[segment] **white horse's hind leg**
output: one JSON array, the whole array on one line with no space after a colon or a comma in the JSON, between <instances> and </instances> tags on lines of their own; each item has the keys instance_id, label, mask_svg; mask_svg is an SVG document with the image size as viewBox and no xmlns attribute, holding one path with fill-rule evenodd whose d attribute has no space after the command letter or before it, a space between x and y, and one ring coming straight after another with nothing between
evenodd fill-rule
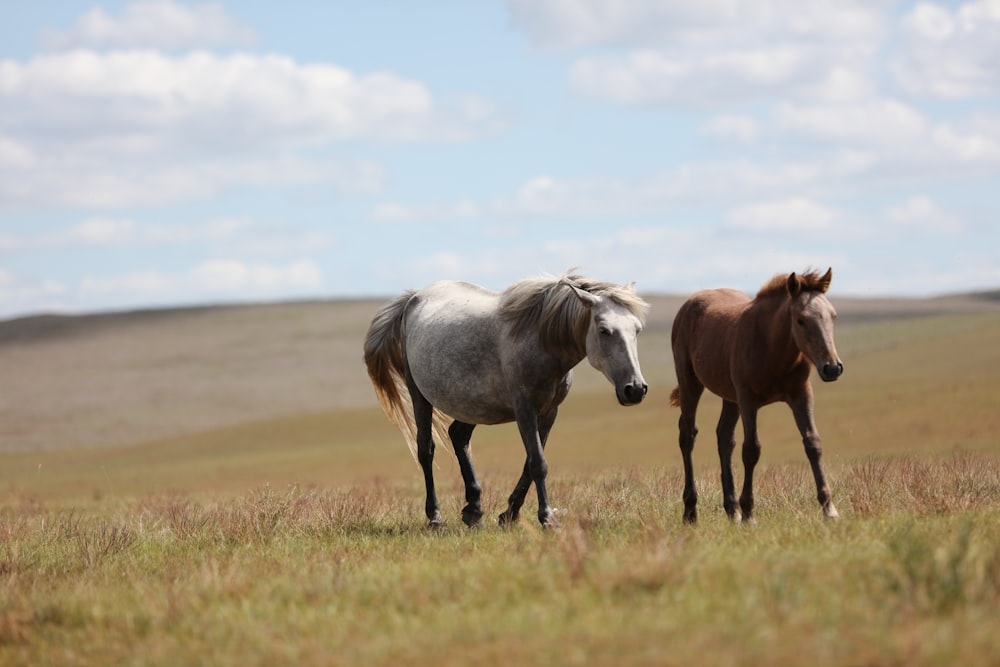
<instances>
[{"instance_id":1,"label":"white horse's hind leg","mask_svg":"<svg viewBox=\"0 0 1000 667\"><path fill-rule=\"evenodd\" d=\"M474 527L482 525L482 514L481 499L482 489L477 479L472 465L469 445L475 425L462 422L456 420L451 425L448 432L454 448L465 486L465 495L467 504L462 511L462 520L467 526Z\"/></svg>"},{"instance_id":2,"label":"white horse's hind leg","mask_svg":"<svg viewBox=\"0 0 1000 667\"><path fill-rule=\"evenodd\" d=\"M432 429L433 407L419 391L407 373L407 383L411 396L417 433L417 458L423 472L426 490L425 512L428 519L428 525L433 528L442 527L447 525L440 513L433 476L433 462L435 447L432 435Z\"/></svg>"}]
</instances>

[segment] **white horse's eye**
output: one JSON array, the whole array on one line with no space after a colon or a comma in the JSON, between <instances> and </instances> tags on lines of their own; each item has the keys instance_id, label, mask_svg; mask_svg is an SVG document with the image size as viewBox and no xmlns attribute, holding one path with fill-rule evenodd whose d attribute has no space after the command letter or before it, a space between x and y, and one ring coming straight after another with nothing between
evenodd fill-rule
<instances>
[{"instance_id":1,"label":"white horse's eye","mask_svg":"<svg viewBox=\"0 0 1000 667\"><path fill-rule=\"evenodd\" d=\"M600 326L602 327L599 327L599 333L604 336L610 336L612 333L611 329L607 327L603 326Z\"/></svg>"}]
</instances>

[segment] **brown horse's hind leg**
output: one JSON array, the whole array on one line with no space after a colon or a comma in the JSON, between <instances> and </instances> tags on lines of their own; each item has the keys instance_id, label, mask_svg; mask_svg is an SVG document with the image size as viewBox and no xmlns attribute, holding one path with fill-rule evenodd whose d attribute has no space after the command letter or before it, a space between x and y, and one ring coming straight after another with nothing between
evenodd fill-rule
<instances>
[{"instance_id":1,"label":"brown horse's hind leg","mask_svg":"<svg viewBox=\"0 0 1000 667\"><path fill-rule=\"evenodd\" d=\"M839 514L832 500L832 495L826 480L825 474L822 464L822 455L821 440L815 425L813 414L813 405L811 393L807 392L804 396L790 403L797 426L802 436L804 448L812 469L817 489L817 497L825 517L832 519L839 519Z\"/></svg>"},{"instance_id":2,"label":"brown horse's hind leg","mask_svg":"<svg viewBox=\"0 0 1000 667\"><path fill-rule=\"evenodd\" d=\"M471 461L469 444L475 425L462 422L455 420L449 428L449 435L453 445L465 486L465 495L467 504L462 510L462 520L467 526L474 527L481 526L483 513L481 505L482 489L476 477Z\"/></svg>"},{"instance_id":3,"label":"brown horse's hind leg","mask_svg":"<svg viewBox=\"0 0 1000 667\"><path fill-rule=\"evenodd\" d=\"M685 481L682 496L684 504L683 521L692 524L697 522L697 502L698 498L693 468L692 454L698 430L696 426L696 415L698 403L705 387L691 373L691 377L680 383L676 391L676 395L672 396L681 409L681 415L679 419L679 444L682 454L685 477Z\"/></svg>"},{"instance_id":4,"label":"brown horse's hind leg","mask_svg":"<svg viewBox=\"0 0 1000 667\"><path fill-rule=\"evenodd\" d=\"M735 448L735 428L739 418L739 408L736 403L724 400L720 417L716 431L721 470L721 479L724 509L731 520L739 519L732 464L732 454Z\"/></svg>"}]
</instances>

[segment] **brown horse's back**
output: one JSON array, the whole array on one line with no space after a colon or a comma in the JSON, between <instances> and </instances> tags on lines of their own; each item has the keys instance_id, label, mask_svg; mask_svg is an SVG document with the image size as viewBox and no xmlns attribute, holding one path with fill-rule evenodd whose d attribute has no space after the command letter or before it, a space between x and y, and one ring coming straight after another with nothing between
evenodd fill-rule
<instances>
[{"instance_id":1,"label":"brown horse's back","mask_svg":"<svg viewBox=\"0 0 1000 667\"><path fill-rule=\"evenodd\" d=\"M706 387L714 393L730 401L736 401L736 394L731 377L730 366L730 353L739 318L751 301L747 295L737 290L729 289L715 289L696 292L681 306L674 320L671 337L674 360L680 387L671 395L671 402L679 406L686 393L695 392L695 398L701 394L701 387Z\"/></svg>"}]
</instances>

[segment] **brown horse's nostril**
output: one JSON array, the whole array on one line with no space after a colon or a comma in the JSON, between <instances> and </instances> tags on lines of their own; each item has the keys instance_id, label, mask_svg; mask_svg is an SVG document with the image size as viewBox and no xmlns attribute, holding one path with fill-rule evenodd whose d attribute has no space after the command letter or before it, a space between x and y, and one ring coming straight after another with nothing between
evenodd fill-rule
<instances>
[{"instance_id":1,"label":"brown horse's nostril","mask_svg":"<svg viewBox=\"0 0 1000 667\"><path fill-rule=\"evenodd\" d=\"M822 379L826 381L832 381L838 379L843 372L844 368L841 362L835 363L825 363L822 368L820 374Z\"/></svg>"}]
</instances>

